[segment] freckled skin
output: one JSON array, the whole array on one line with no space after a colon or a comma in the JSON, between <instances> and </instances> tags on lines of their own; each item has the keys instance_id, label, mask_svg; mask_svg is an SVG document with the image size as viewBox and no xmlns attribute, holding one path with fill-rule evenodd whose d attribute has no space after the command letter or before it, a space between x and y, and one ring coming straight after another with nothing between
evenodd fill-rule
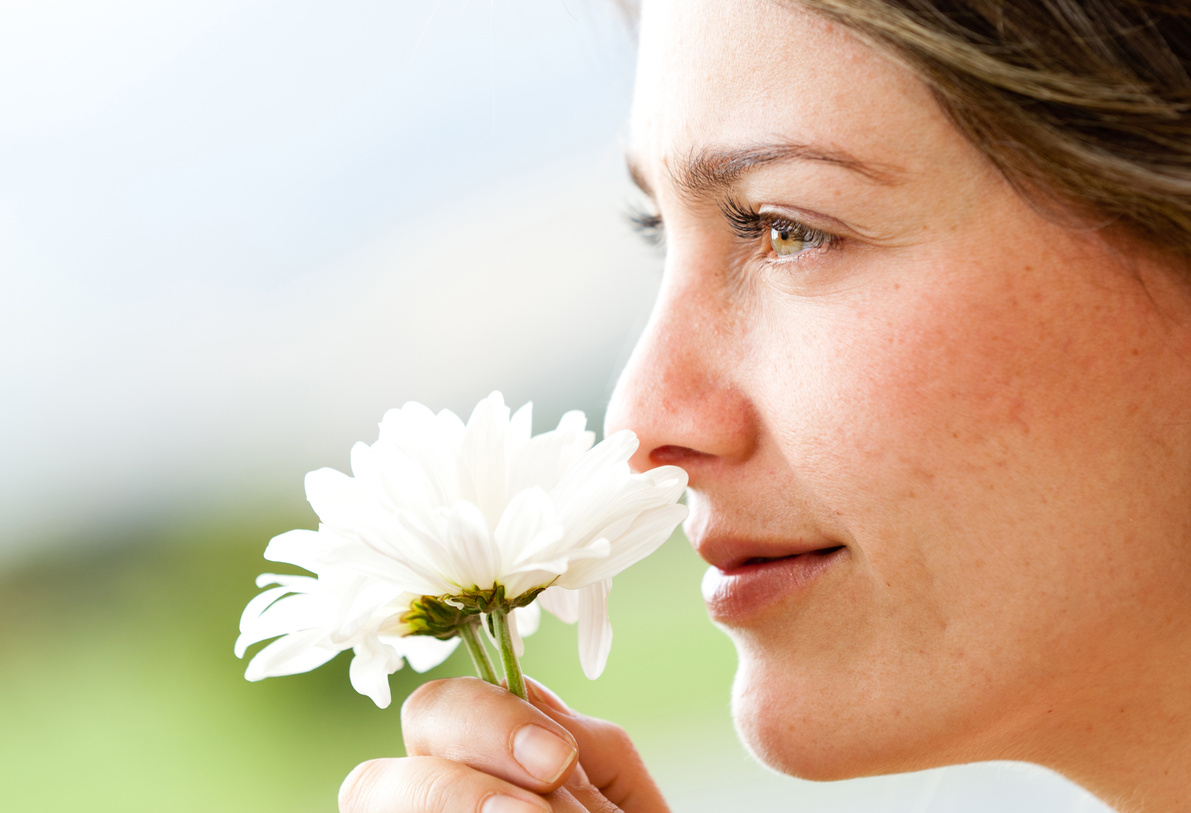
<instances>
[{"instance_id":1,"label":"freckled skin","mask_svg":"<svg viewBox=\"0 0 1191 813\"><path fill-rule=\"evenodd\" d=\"M1019 196L941 114L916 78L830 23L779 3L650 0L645 8L630 149L655 195L667 234L667 267L653 318L616 390L607 428L632 428L643 438L636 465L679 464L691 475L691 540L722 536L809 539L848 545L848 558L806 590L727 630L741 657L732 706L743 738L762 759L781 770L817 779L916 769L958 761L1015 757L1049 764L1108 796L1144 785L1154 800L1164 798L1151 773L1190 780L1191 618L1191 297L1164 267L1120 235L1046 217ZM741 180L736 196L754 206L784 206L833 218L853 229L840 246L779 269L746 260L714 207L688 204L669 178L697 149L751 146L774 137L835 148L897 172L894 185L872 184L841 168L807 161L766 167Z\"/></svg>"}]
</instances>

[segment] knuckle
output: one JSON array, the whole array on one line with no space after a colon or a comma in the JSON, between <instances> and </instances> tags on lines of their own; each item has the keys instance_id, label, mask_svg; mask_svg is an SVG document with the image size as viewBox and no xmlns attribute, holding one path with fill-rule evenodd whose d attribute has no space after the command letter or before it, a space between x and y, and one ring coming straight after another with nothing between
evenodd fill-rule
<instances>
[{"instance_id":1,"label":"knuckle","mask_svg":"<svg viewBox=\"0 0 1191 813\"><path fill-rule=\"evenodd\" d=\"M402 704L401 711L402 724L406 725L407 721L438 704L447 688L447 679L437 679L422 684L406 697Z\"/></svg>"},{"instance_id":2,"label":"knuckle","mask_svg":"<svg viewBox=\"0 0 1191 813\"><path fill-rule=\"evenodd\" d=\"M455 811L460 809L459 798L460 778L458 774L458 765L445 760L425 760L420 763L419 767L408 780L406 784L414 810L435 811Z\"/></svg>"},{"instance_id":3,"label":"knuckle","mask_svg":"<svg viewBox=\"0 0 1191 813\"><path fill-rule=\"evenodd\" d=\"M413 721L418 717L434 714L443 709L452 709L462 706L469 706L484 702L495 696L506 694L504 690L476 678L464 677L438 679L424 683L407 696L402 705L401 713L403 726L408 720Z\"/></svg>"},{"instance_id":4,"label":"knuckle","mask_svg":"<svg viewBox=\"0 0 1191 813\"><path fill-rule=\"evenodd\" d=\"M504 743L507 731L521 723L526 713L542 718L541 714L503 689L474 678L447 678L423 684L411 694L402 705L401 716L402 731L407 754L414 756L440 756L468 763L477 753Z\"/></svg>"},{"instance_id":5,"label":"knuckle","mask_svg":"<svg viewBox=\"0 0 1191 813\"><path fill-rule=\"evenodd\" d=\"M371 811L407 810L433 813L460 810L461 792L468 787L462 766L448 760L432 757L412 757L400 759L378 759L361 763L346 778L340 788L338 801L340 813L367 813Z\"/></svg>"},{"instance_id":6,"label":"knuckle","mask_svg":"<svg viewBox=\"0 0 1191 813\"><path fill-rule=\"evenodd\" d=\"M466 761L465 756L473 752L477 744L486 740L482 733L491 729L499 715L493 714L493 703L507 693L486 683L472 679L451 678L432 681L421 686L412 693L402 705L401 718L402 731L407 753L412 756L425 756L436 755Z\"/></svg>"},{"instance_id":7,"label":"knuckle","mask_svg":"<svg viewBox=\"0 0 1191 813\"><path fill-rule=\"evenodd\" d=\"M597 728L599 736L610 746L630 754L636 754L636 748L627 732L618 725L607 721L599 720Z\"/></svg>"},{"instance_id":8,"label":"knuckle","mask_svg":"<svg viewBox=\"0 0 1191 813\"><path fill-rule=\"evenodd\" d=\"M359 765L349 773L340 787L338 795L338 804L340 813L349 813L367 810L367 803L383 772L384 760L370 760Z\"/></svg>"},{"instance_id":9,"label":"knuckle","mask_svg":"<svg viewBox=\"0 0 1191 813\"><path fill-rule=\"evenodd\" d=\"M622 813L621 809L612 803L605 797L590 783L586 783L567 788L560 788L546 797L551 804L552 809L563 811L582 811L586 813Z\"/></svg>"},{"instance_id":10,"label":"knuckle","mask_svg":"<svg viewBox=\"0 0 1191 813\"><path fill-rule=\"evenodd\" d=\"M427 734L441 727L439 710L452 707L448 698L451 688L449 679L439 679L422 684L406 698L401 707L401 728L407 753L411 755L424 755L427 751Z\"/></svg>"}]
</instances>

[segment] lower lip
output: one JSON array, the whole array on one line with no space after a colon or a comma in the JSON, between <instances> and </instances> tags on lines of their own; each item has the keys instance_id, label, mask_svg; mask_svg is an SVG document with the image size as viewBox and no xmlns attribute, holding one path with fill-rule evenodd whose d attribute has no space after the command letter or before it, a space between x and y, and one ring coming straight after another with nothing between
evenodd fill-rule
<instances>
[{"instance_id":1,"label":"lower lip","mask_svg":"<svg viewBox=\"0 0 1191 813\"><path fill-rule=\"evenodd\" d=\"M713 566L706 573L702 582L702 592L711 618L715 621L728 624L743 621L764 609L806 589L823 574L849 555L846 546L835 549L811 552L796 556L745 564L725 571Z\"/></svg>"}]
</instances>

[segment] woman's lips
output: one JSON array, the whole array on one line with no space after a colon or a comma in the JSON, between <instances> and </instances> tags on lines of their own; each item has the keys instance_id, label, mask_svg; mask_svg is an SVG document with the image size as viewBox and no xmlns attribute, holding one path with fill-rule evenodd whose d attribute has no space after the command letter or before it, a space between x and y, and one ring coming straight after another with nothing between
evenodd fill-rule
<instances>
[{"instance_id":1,"label":"woman's lips","mask_svg":"<svg viewBox=\"0 0 1191 813\"><path fill-rule=\"evenodd\" d=\"M709 614L713 620L727 624L743 621L763 609L804 589L822 574L848 555L846 546L834 546L776 558L753 558L722 568L713 566L708 569L702 582L702 590Z\"/></svg>"}]
</instances>

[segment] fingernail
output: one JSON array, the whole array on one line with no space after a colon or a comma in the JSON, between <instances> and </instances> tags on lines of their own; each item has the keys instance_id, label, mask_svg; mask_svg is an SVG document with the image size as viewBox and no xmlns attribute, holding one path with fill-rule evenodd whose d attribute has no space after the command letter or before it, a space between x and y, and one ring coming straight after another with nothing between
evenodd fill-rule
<instances>
[{"instance_id":1,"label":"fingernail","mask_svg":"<svg viewBox=\"0 0 1191 813\"><path fill-rule=\"evenodd\" d=\"M532 777L550 785L559 779L576 755L576 749L558 736L537 725L529 724L518 729L513 739L513 757Z\"/></svg>"},{"instance_id":2,"label":"fingernail","mask_svg":"<svg viewBox=\"0 0 1191 813\"><path fill-rule=\"evenodd\" d=\"M517 798L503 795L494 795L485 800L481 808L481 813L542 813L546 809L542 806L533 804Z\"/></svg>"}]
</instances>

